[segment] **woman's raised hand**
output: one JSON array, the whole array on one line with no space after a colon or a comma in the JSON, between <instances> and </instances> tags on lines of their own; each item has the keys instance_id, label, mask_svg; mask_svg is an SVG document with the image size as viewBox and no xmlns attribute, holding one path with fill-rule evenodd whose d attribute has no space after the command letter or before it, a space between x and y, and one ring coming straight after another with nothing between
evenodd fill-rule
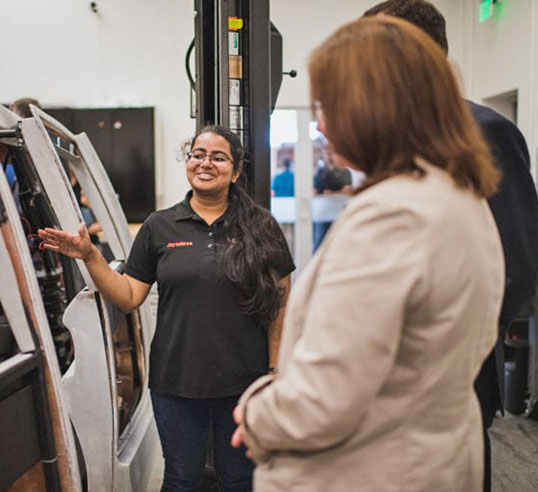
<instances>
[{"instance_id":1,"label":"woman's raised hand","mask_svg":"<svg viewBox=\"0 0 538 492\"><path fill-rule=\"evenodd\" d=\"M78 230L78 234L73 234L51 228L39 229L38 233L40 237L44 242L43 247L48 250L61 253L69 257L87 260L91 255L93 246L84 223L80 223Z\"/></svg>"}]
</instances>

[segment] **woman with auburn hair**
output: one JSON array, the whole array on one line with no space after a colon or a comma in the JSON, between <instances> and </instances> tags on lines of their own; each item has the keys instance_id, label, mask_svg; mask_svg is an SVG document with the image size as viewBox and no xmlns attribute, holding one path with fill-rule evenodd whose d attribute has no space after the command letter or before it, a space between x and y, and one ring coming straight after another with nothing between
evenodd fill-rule
<instances>
[{"instance_id":1,"label":"woman with auburn hair","mask_svg":"<svg viewBox=\"0 0 538 492\"><path fill-rule=\"evenodd\" d=\"M482 363L494 345L504 285L503 253L496 227L485 198L496 190L499 174L490 159L487 148L464 103L443 52L422 31L404 21L387 17L361 19L341 27L313 52L309 65L312 98L318 111L319 127L332 145L338 165L355 167L367 173L367 180L335 224L290 296L279 355L279 375L260 378L245 391L234 414L238 427L231 441L234 446L245 443L256 464L255 490L259 492L298 491L406 491L481 491L483 467L480 410L472 385Z\"/></svg>"}]
</instances>

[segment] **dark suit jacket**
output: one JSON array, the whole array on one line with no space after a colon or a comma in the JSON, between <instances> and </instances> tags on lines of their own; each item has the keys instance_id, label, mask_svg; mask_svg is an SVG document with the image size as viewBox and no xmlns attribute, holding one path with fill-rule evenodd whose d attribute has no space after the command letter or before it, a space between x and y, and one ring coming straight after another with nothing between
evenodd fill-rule
<instances>
[{"instance_id":1,"label":"dark suit jacket","mask_svg":"<svg viewBox=\"0 0 538 492\"><path fill-rule=\"evenodd\" d=\"M499 340L495 350L485 363L475 385L483 411L485 422L492 420L497 409L503 408L504 392L504 356L502 341L503 332L514 320L523 306L533 295L538 267L538 202L535 185L529 170L530 162L528 150L523 135L513 123L490 108L469 102L475 120L481 128L496 163L503 173L499 191L488 200L500 234L504 252L506 267L506 284L499 326Z\"/></svg>"}]
</instances>

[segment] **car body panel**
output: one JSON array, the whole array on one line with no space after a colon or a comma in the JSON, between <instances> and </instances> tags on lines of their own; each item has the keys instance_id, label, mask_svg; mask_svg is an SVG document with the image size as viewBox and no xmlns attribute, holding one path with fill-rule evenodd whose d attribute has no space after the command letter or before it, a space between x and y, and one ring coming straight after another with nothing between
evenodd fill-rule
<instances>
[{"instance_id":1,"label":"car body panel","mask_svg":"<svg viewBox=\"0 0 538 492\"><path fill-rule=\"evenodd\" d=\"M43 355L52 368L50 382L57 398L71 481L68 490L81 490L85 479L89 490L145 490L159 446L147 383L149 349L154 330L154 323L148 300L132 314L124 315L101 297L84 263L78 259L76 266L86 286L75 295L63 313L62 320L70 334L75 353L74 361L61 377L51 334L26 236L19 219L19 213L4 174L0 172L0 190L10 204L12 220L19 229L15 247L25 259L25 273L29 277L43 336L47 341L41 346ZM83 216L65 168L67 162L90 201L94 214L104 231L114 257L123 261L127 256L132 243L125 216L103 166L85 134L75 135L51 117L33 107L34 117L21 120L0 107L0 128L10 128L16 124L20 129L19 139L4 139L2 143L17 144L29 157L61 229L76 233ZM84 474L78 465L75 438L79 441L84 463ZM54 144L53 133L69 144L67 149ZM29 346L30 340L21 338L22 346ZM112 267L120 269L122 264L116 261ZM20 311L10 317L22 317ZM21 322L21 333L27 332Z\"/></svg>"},{"instance_id":2,"label":"car body panel","mask_svg":"<svg viewBox=\"0 0 538 492\"><path fill-rule=\"evenodd\" d=\"M20 264L26 293L29 298L28 303L29 311L44 358L44 370L50 409L52 416L54 431L54 436L62 484L62 489L77 492L82 490L75 440L71 425L69 412L64 399L60 371L57 358L49 354L55 354L55 348L31 256L29 255L25 234L20 221L18 211L4 173L0 173L0 194L5 210L6 217L9 225L10 243L6 245L4 238L0 247L0 254L4 259L9 257L12 265L15 261ZM20 287L15 279L15 283L7 285L7 289L19 291L18 299L9 301L18 304L21 300ZM28 324L19 324L13 331L29 329ZM8 120L5 116L0 121ZM0 288L5 289L3 284Z\"/></svg>"}]
</instances>

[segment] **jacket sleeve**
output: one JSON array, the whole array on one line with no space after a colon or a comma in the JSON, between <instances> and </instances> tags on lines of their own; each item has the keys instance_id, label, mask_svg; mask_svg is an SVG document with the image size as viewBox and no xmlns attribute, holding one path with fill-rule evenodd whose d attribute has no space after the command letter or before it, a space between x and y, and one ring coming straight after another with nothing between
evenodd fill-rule
<instances>
[{"instance_id":1,"label":"jacket sleeve","mask_svg":"<svg viewBox=\"0 0 538 492\"><path fill-rule=\"evenodd\" d=\"M246 443L256 461L261 462L273 451L315 451L333 446L353 433L372 400L378 392L394 364L407 307L426 293L425 266L429 260L425 252L424 226L414 213L406 211L381 211L378 204L363 206L342 218L342 225L331 237L309 302L304 329L282 374L273 381L260 381L239 401L245 413Z\"/></svg>"},{"instance_id":2,"label":"jacket sleeve","mask_svg":"<svg viewBox=\"0 0 538 492\"><path fill-rule=\"evenodd\" d=\"M529 170L529 157L525 140L515 125L501 117L490 117L480 121L482 130L495 160L502 172L502 178L498 192L488 200L495 219L503 245L506 269L506 284L499 326L507 328L519 313L524 303L530 299L534 290L538 265L538 202L535 185Z\"/></svg>"}]
</instances>

